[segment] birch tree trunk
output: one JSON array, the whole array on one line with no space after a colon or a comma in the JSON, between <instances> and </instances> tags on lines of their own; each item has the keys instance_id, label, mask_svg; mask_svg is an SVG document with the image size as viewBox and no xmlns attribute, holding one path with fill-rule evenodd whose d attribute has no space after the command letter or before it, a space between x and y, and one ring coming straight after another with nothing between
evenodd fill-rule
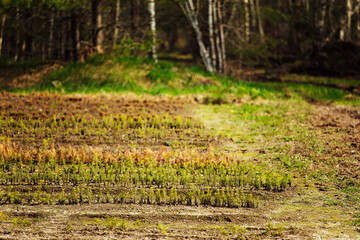
<instances>
[{"instance_id":1,"label":"birch tree trunk","mask_svg":"<svg viewBox=\"0 0 360 240\"><path fill-rule=\"evenodd\" d=\"M117 0L116 2L115 19L114 35L113 38L113 45L114 47L117 43L119 37L119 33L120 17L121 9L120 0Z\"/></svg>"},{"instance_id":2,"label":"birch tree trunk","mask_svg":"<svg viewBox=\"0 0 360 240\"><path fill-rule=\"evenodd\" d=\"M1 25L0 40L0 55L3 55L2 50L3 48L2 47L3 43L2 45L3 41L4 31L6 20L6 15L5 13L2 17Z\"/></svg>"},{"instance_id":3,"label":"birch tree trunk","mask_svg":"<svg viewBox=\"0 0 360 240\"><path fill-rule=\"evenodd\" d=\"M351 30L352 14L352 0L347 0L347 20L346 33L345 37L346 41L350 41L351 39Z\"/></svg>"},{"instance_id":4,"label":"birch tree trunk","mask_svg":"<svg viewBox=\"0 0 360 240\"><path fill-rule=\"evenodd\" d=\"M214 67L212 66L211 59L209 56L209 53L205 46L204 41L203 43L202 35L197 17L194 6L193 1L194 0L188 0L185 2L179 2L179 4L182 10L191 24L195 32L195 33L200 50L200 54L202 58L204 64L207 71L212 72L214 72Z\"/></svg>"},{"instance_id":5,"label":"birch tree trunk","mask_svg":"<svg viewBox=\"0 0 360 240\"><path fill-rule=\"evenodd\" d=\"M351 4L351 0L346 0L346 17L342 16L341 19L340 26L339 39L342 41L348 40L348 37L350 37L349 33L351 28L351 17L352 13ZM350 28L349 30L349 26L350 24Z\"/></svg>"},{"instance_id":6,"label":"birch tree trunk","mask_svg":"<svg viewBox=\"0 0 360 240\"><path fill-rule=\"evenodd\" d=\"M155 7L155 0L149 0L148 5L149 3L150 20L151 34L152 42L151 55L155 62L156 64L158 61L157 57L156 44L157 40L156 31L156 24Z\"/></svg>"},{"instance_id":7,"label":"birch tree trunk","mask_svg":"<svg viewBox=\"0 0 360 240\"><path fill-rule=\"evenodd\" d=\"M215 66L216 66L216 53L215 49L214 32L214 28L213 21L214 17L213 8L213 0L209 0L208 5L208 14L209 32L209 39L211 50L210 52L212 61L212 65Z\"/></svg>"}]
</instances>

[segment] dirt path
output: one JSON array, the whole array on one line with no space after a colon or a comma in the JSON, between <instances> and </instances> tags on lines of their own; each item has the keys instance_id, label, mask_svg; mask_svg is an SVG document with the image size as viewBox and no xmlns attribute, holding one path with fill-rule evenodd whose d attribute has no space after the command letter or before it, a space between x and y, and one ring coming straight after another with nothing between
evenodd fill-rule
<instances>
[{"instance_id":1,"label":"dirt path","mask_svg":"<svg viewBox=\"0 0 360 240\"><path fill-rule=\"evenodd\" d=\"M273 227L269 226L269 221L283 222L284 218L272 219L264 208L254 210L246 209L213 208L203 207L171 206L136 205L103 205L57 206L3 206L3 213L10 217L27 219L31 225L25 226L17 225L8 220L2 221L0 232L0 239L18 239L24 237L28 239L40 239L44 238L51 239L164 239L220 239L241 237L258 238L267 238L273 236L284 236L288 239L311 239L313 235L309 232L304 232L295 226L280 228L275 222ZM123 228L117 223L121 220L127 221Z\"/></svg>"}]
</instances>

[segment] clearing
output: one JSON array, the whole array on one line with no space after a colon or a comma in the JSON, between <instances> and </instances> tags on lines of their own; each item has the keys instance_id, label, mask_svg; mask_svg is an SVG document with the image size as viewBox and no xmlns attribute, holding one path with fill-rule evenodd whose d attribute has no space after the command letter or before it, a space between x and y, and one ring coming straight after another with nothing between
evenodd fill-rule
<instances>
[{"instance_id":1,"label":"clearing","mask_svg":"<svg viewBox=\"0 0 360 240\"><path fill-rule=\"evenodd\" d=\"M1 208L0 238L5 239L57 239L185 239L269 239L273 238L290 239L356 239L359 235L359 149L360 113L358 107L336 105L318 102L310 103L300 99L252 99L248 97L241 98L235 103L220 105L206 105L198 103L194 97L147 96L104 94L75 94L65 95L45 93L17 94L2 92L0 96L0 141L0 198Z\"/></svg>"}]
</instances>

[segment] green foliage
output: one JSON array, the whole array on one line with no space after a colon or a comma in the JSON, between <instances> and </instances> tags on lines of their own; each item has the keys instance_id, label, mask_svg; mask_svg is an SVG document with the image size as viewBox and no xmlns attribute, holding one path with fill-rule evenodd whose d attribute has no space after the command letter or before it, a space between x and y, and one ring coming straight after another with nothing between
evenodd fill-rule
<instances>
[{"instance_id":1,"label":"green foliage","mask_svg":"<svg viewBox=\"0 0 360 240\"><path fill-rule=\"evenodd\" d=\"M73 226L71 222L67 222L66 225L65 229L67 233L68 232L69 233L73 231Z\"/></svg>"},{"instance_id":2,"label":"green foliage","mask_svg":"<svg viewBox=\"0 0 360 240\"><path fill-rule=\"evenodd\" d=\"M169 228L167 226L160 223L158 223L155 227L158 231L165 235L167 235L167 234L166 230Z\"/></svg>"},{"instance_id":3,"label":"green foliage","mask_svg":"<svg viewBox=\"0 0 360 240\"><path fill-rule=\"evenodd\" d=\"M120 43L114 46L113 49L113 54L117 56L126 57L134 57L143 56L149 53L151 49L151 42L147 42L139 43L130 38L123 38L120 42Z\"/></svg>"},{"instance_id":4,"label":"green foliage","mask_svg":"<svg viewBox=\"0 0 360 240\"><path fill-rule=\"evenodd\" d=\"M149 72L147 75L147 78L149 78L151 82L157 83L168 84L171 80L175 81L177 77L173 70L174 66L172 64L166 63L161 63L154 65L154 66Z\"/></svg>"},{"instance_id":5,"label":"green foliage","mask_svg":"<svg viewBox=\"0 0 360 240\"><path fill-rule=\"evenodd\" d=\"M274 223L270 221L266 224L265 231L261 234L264 235L268 235L275 236L279 237L283 235L285 230L288 230L280 223L274 225Z\"/></svg>"},{"instance_id":6,"label":"green foliage","mask_svg":"<svg viewBox=\"0 0 360 240\"><path fill-rule=\"evenodd\" d=\"M215 227L219 232L219 233L225 237L233 239L247 239L246 234L245 236L246 230L244 227L240 227L239 225L229 224L225 226L215 226Z\"/></svg>"},{"instance_id":7,"label":"green foliage","mask_svg":"<svg viewBox=\"0 0 360 240\"><path fill-rule=\"evenodd\" d=\"M5 214L1 212L0 213L0 221L4 221L8 219L9 217Z\"/></svg>"},{"instance_id":8,"label":"green foliage","mask_svg":"<svg viewBox=\"0 0 360 240\"><path fill-rule=\"evenodd\" d=\"M208 103L225 102L231 102L232 98L247 95L254 99L259 97L273 99L286 97L333 101L338 101L343 103L360 104L360 100L354 96L355 100L347 98L347 93L342 89L330 87L323 87L301 82L297 83L271 82L253 83L238 80L228 77L213 75L198 67L191 67L177 66L170 62L161 61L158 65L150 59L120 53L111 55L101 54L93 56L84 63L70 63L59 69L55 70L44 76L42 84L22 89L12 89L12 91L31 91L70 92L82 92L86 93L107 92L128 92L156 94L190 94L203 93L209 99ZM248 45L240 48L232 53L236 55L240 54L247 59L249 66L257 67L259 63L271 66L277 63L274 48L281 44L278 40L266 38L263 44ZM5 68L16 68L19 74L40 65L36 63L20 63L18 64L6 64ZM125 47L118 47L125 52L133 48L130 40L124 40ZM312 78L313 83L323 82L322 78ZM203 84L204 79L210 79L210 84ZM262 52L261 56L257 52Z\"/></svg>"},{"instance_id":9,"label":"green foliage","mask_svg":"<svg viewBox=\"0 0 360 240\"><path fill-rule=\"evenodd\" d=\"M127 225L127 221L123 219L118 219L115 217L111 217L107 215L106 214L105 219L101 219L97 218L95 221L95 223L100 224L106 227L106 229L111 230L119 229L118 230L120 231L124 231L125 230Z\"/></svg>"}]
</instances>

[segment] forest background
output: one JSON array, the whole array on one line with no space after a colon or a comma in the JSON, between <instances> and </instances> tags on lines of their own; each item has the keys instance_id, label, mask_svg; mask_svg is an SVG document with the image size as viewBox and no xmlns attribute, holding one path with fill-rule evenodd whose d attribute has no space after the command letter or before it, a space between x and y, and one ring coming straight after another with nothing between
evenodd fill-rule
<instances>
[{"instance_id":1,"label":"forest background","mask_svg":"<svg viewBox=\"0 0 360 240\"><path fill-rule=\"evenodd\" d=\"M122 0L2 0L0 4L0 60L3 64L21 61L51 61L55 60L68 61L83 61L97 53L114 53L118 55L146 56L150 54L157 58L156 48L161 58L201 64L210 72L222 73L244 78L255 78L264 73L275 73L292 72L341 77L348 76L355 77L359 75L360 57L360 0L291 0L287 1L275 0L268 1L258 0L162 0L154 1Z\"/></svg>"}]
</instances>

